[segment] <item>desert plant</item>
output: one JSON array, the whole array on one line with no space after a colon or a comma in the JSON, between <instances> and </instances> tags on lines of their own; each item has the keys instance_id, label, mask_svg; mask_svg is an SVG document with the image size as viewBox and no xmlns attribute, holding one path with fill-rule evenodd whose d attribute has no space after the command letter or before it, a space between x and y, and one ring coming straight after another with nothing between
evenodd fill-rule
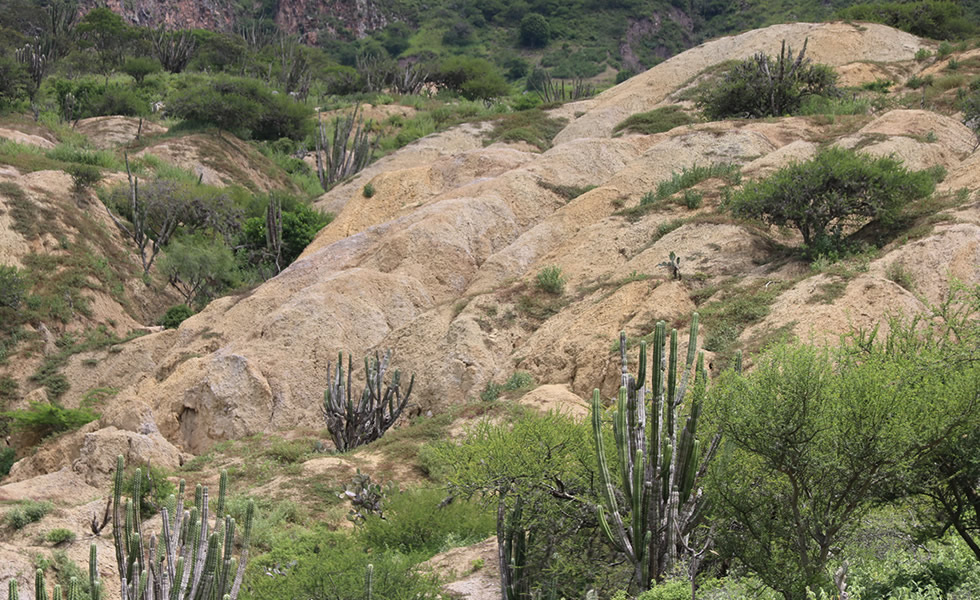
<instances>
[{"instance_id":1,"label":"desert plant","mask_svg":"<svg viewBox=\"0 0 980 600\"><path fill-rule=\"evenodd\" d=\"M536 277L536 284L539 289L547 293L559 296L563 294L566 280L562 274L561 268L555 265L551 265L541 270Z\"/></svg>"},{"instance_id":2,"label":"desert plant","mask_svg":"<svg viewBox=\"0 0 980 600\"><path fill-rule=\"evenodd\" d=\"M719 119L731 117L759 118L769 116L781 116L795 112L806 97L815 95L834 96L838 94L836 86L837 74L827 65L815 65L805 58L806 41L796 59L784 40L778 57L773 58L761 52L733 66L719 83L706 89L698 100L698 105L709 119Z\"/></svg>"},{"instance_id":3,"label":"desert plant","mask_svg":"<svg viewBox=\"0 0 980 600\"><path fill-rule=\"evenodd\" d=\"M187 65L196 46L195 39L189 30L168 31L162 25L150 35L154 55L164 69L171 73L180 73Z\"/></svg>"},{"instance_id":4,"label":"desert plant","mask_svg":"<svg viewBox=\"0 0 980 600\"><path fill-rule=\"evenodd\" d=\"M72 530L64 528L55 528L47 532L44 537L45 541L56 545L66 543L70 543L75 541L76 535Z\"/></svg>"},{"instance_id":5,"label":"desert plant","mask_svg":"<svg viewBox=\"0 0 980 600\"><path fill-rule=\"evenodd\" d=\"M332 377L330 363L327 370L328 389L324 392L323 414L337 450L344 452L380 438L397 420L409 400L415 379L413 374L403 398L401 394L400 370L395 370L390 383L384 383L392 352L389 348L383 355L376 353L374 358L364 357L366 385L358 402L352 394L353 370L352 355L348 357L347 377L345 382L342 352L338 357L336 375Z\"/></svg>"},{"instance_id":6,"label":"desert plant","mask_svg":"<svg viewBox=\"0 0 980 600\"><path fill-rule=\"evenodd\" d=\"M790 225L801 232L804 244L811 255L833 250L840 244L845 228L875 221L887 226L894 223L905 205L915 200L929 196L935 188L934 174L927 171L910 172L896 159L889 157L875 158L846 149L833 147L821 151L811 160L785 167L764 180L750 183L731 197L729 208L736 216L761 219L768 224L780 226Z\"/></svg>"},{"instance_id":7,"label":"desert plant","mask_svg":"<svg viewBox=\"0 0 980 600\"><path fill-rule=\"evenodd\" d=\"M5 515L4 520L7 525L16 530L22 529L28 525L39 521L45 517L53 508L51 502L27 500L22 502L15 508L10 511Z\"/></svg>"},{"instance_id":8,"label":"desert plant","mask_svg":"<svg viewBox=\"0 0 980 600\"><path fill-rule=\"evenodd\" d=\"M587 83L581 78L576 78L566 87L566 81L555 82L547 72L543 72L543 74L533 80L529 80L530 87L536 92L542 103L547 104L568 102L588 98L595 95L595 87Z\"/></svg>"},{"instance_id":9,"label":"desert plant","mask_svg":"<svg viewBox=\"0 0 980 600\"><path fill-rule=\"evenodd\" d=\"M375 188L372 183L368 183L363 186L362 191L362 195L366 198L372 198L376 192Z\"/></svg>"},{"instance_id":10,"label":"desert plant","mask_svg":"<svg viewBox=\"0 0 980 600\"><path fill-rule=\"evenodd\" d=\"M199 485L195 489L195 506L189 511L183 510L185 483L181 480L177 497L171 495L160 511L162 523L160 538L154 535L145 540L140 517L141 503L142 470L137 468L133 481L133 497L123 501L122 494L124 483L124 458L118 456L113 491L113 535L123 600L205 600L211 598L236 599L238 594L247 563L255 503L250 502L246 513L239 560L235 560L232 555L235 539L236 521L229 516L219 517L224 512L227 484L227 472L223 471L220 476L217 509L218 516L213 527L209 525L209 488ZM170 516L170 506L175 514Z\"/></svg>"},{"instance_id":11,"label":"desert plant","mask_svg":"<svg viewBox=\"0 0 980 600\"><path fill-rule=\"evenodd\" d=\"M651 386L647 387L647 345L641 342L638 375L628 374L625 332L620 335L621 383L613 422L618 461L610 471L603 434L601 395L598 389L594 391L592 401L592 422L603 500L597 508L600 525L613 545L626 556L634 570L634 580L641 592L648 589L652 581L660 581L669 570L677 566L680 552L695 553L690 537L703 518L704 497L698 485L719 445L721 436L718 432L705 447L696 439L698 422L706 391L706 377L702 353L697 353L698 313L693 313L686 358L682 371L678 367L678 337L676 329L671 331L669 358L667 354L666 323L659 322L654 331ZM681 406L687 400L688 418L682 419ZM651 404L647 405L647 392L652 393Z\"/></svg>"},{"instance_id":12,"label":"desert plant","mask_svg":"<svg viewBox=\"0 0 980 600\"><path fill-rule=\"evenodd\" d=\"M316 142L315 157L318 176L323 189L328 190L336 183L362 170L370 161L377 139L371 141L363 120L358 117L359 105L349 115L337 116L333 122L333 134L332 141L328 138L326 125L318 116L318 125L315 138Z\"/></svg>"},{"instance_id":13,"label":"desert plant","mask_svg":"<svg viewBox=\"0 0 980 600\"><path fill-rule=\"evenodd\" d=\"M681 258L675 254L675 252L671 251L667 261L664 261L658 264L659 267L663 267L667 269L671 276L671 279L677 280L681 280L682 278L679 265L680 265Z\"/></svg>"},{"instance_id":14,"label":"desert plant","mask_svg":"<svg viewBox=\"0 0 980 600\"><path fill-rule=\"evenodd\" d=\"M169 308L158 323L168 329L176 329L185 320L194 314L193 310L185 304L179 304Z\"/></svg>"},{"instance_id":15,"label":"desert plant","mask_svg":"<svg viewBox=\"0 0 980 600\"><path fill-rule=\"evenodd\" d=\"M348 513L347 519L356 524L365 522L370 514L384 520L384 503L388 493L392 490L392 485L383 486L379 483L373 483L369 474L363 473L358 469L350 483L345 485L345 491L338 495L342 499L348 500L352 507Z\"/></svg>"}]
</instances>

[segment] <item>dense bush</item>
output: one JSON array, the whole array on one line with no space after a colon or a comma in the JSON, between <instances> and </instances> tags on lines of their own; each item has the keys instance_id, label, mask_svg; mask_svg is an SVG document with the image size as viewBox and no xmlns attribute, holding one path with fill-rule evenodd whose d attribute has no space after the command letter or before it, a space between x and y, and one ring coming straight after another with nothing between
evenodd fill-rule
<instances>
[{"instance_id":1,"label":"dense bush","mask_svg":"<svg viewBox=\"0 0 980 600\"><path fill-rule=\"evenodd\" d=\"M505 95L509 92L509 87L505 79L496 66L484 59L478 58L454 56L443 61L431 78L435 82L458 93L468 100L490 99Z\"/></svg>"},{"instance_id":2,"label":"dense bush","mask_svg":"<svg viewBox=\"0 0 980 600\"><path fill-rule=\"evenodd\" d=\"M159 508L163 506L169 496L176 493L176 486L167 478L168 474L164 469L150 465L141 469L140 506L141 518L147 519L159 513ZM132 499L135 482L135 468L130 468L124 475L122 493Z\"/></svg>"},{"instance_id":3,"label":"dense bush","mask_svg":"<svg viewBox=\"0 0 980 600\"><path fill-rule=\"evenodd\" d=\"M729 200L729 208L736 216L763 220L768 224L780 226L789 225L800 231L806 248L811 254L840 249L847 228L871 220L887 225L895 221L906 203L931 195L935 186L934 174L928 171L908 172L896 158L875 158L842 148L833 147L821 151L811 160L785 167L764 180L747 184Z\"/></svg>"},{"instance_id":4,"label":"dense bush","mask_svg":"<svg viewBox=\"0 0 980 600\"><path fill-rule=\"evenodd\" d=\"M562 274L561 268L555 265L551 265L541 270L536 277L536 284L539 289L547 293L559 296L563 294L566 280Z\"/></svg>"},{"instance_id":5,"label":"dense bush","mask_svg":"<svg viewBox=\"0 0 980 600\"><path fill-rule=\"evenodd\" d=\"M958 2L946 0L922 0L906 2L882 2L852 5L838 11L837 16L842 19L882 23L921 37L944 40L966 37L976 31L976 25L965 16L963 6Z\"/></svg>"},{"instance_id":6,"label":"dense bush","mask_svg":"<svg viewBox=\"0 0 980 600\"><path fill-rule=\"evenodd\" d=\"M30 78L24 66L15 60L12 56L0 55L0 114L12 109L18 101L26 98L31 82Z\"/></svg>"},{"instance_id":7,"label":"dense bush","mask_svg":"<svg viewBox=\"0 0 980 600\"><path fill-rule=\"evenodd\" d=\"M16 459L16 451L10 447L4 447L0 452L0 480L6 476L10 471Z\"/></svg>"},{"instance_id":8,"label":"dense bush","mask_svg":"<svg viewBox=\"0 0 980 600\"><path fill-rule=\"evenodd\" d=\"M168 329L176 329L185 320L194 314L193 310L185 304L179 304L169 308L158 323Z\"/></svg>"},{"instance_id":9,"label":"dense bush","mask_svg":"<svg viewBox=\"0 0 980 600\"><path fill-rule=\"evenodd\" d=\"M69 409L53 403L32 402L27 409L9 411L4 415L11 419L11 427L16 431L22 431L29 432L39 438L43 438L64 431L76 429L98 418L98 414L86 407L81 407L77 409Z\"/></svg>"},{"instance_id":10,"label":"dense bush","mask_svg":"<svg viewBox=\"0 0 980 600\"><path fill-rule=\"evenodd\" d=\"M214 78L202 80L172 94L168 100L168 113L198 125L206 126L211 125L247 137L264 140L277 140L284 137L299 140L303 139L312 128L311 109L304 104L296 101L286 94L277 94L257 80L238 77L219 76Z\"/></svg>"},{"instance_id":11,"label":"dense bush","mask_svg":"<svg viewBox=\"0 0 980 600\"><path fill-rule=\"evenodd\" d=\"M181 236L171 241L164 250L163 256L158 262L158 269L184 298L186 305L203 304L225 290L234 287L238 280L237 268L232 250L221 240L198 234Z\"/></svg>"},{"instance_id":12,"label":"dense bush","mask_svg":"<svg viewBox=\"0 0 980 600\"><path fill-rule=\"evenodd\" d=\"M368 597L365 587L368 564L373 565L372 598L391 600L415 600L419 598L435 597L440 591L437 580L412 567L426 555L408 555L395 551L374 550L370 552L353 542L350 535L303 528L302 532L276 544L270 552L249 561L250 587L242 589L241 600L279 600L283 598L334 598L351 599Z\"/></svg>"},{"instance_id":13,"label":"dense bush","mask_svg":"<svg viewBox=\"0 0 980 600\"><path fill-rule=\"evenodd\" d=\"M536 13L529 13L520 22L519 36L522 45L534 48L539 48L547 45L551 37L551 29L547 19L543 15Z\"/></svg>"},{"instance_id":14,"label":"dense bush","mask_svg":"<svg viewBox=\"0 0 980 600\"><path fill-rule=\"evenodd\" d=\"M135 79L138 85L142 84L145 77L150 74L159 72L162 68L159 62L153 59L146 57L131 57L123 63L121 70Z\"/></svg>"},{"instance_id":15,"label":"dense bush","mask_svg":"<svg viewBox=\"0 0 980 600\"><path fill-rule=\"evenodd\" d=\"M462 546L478 542L493 534L495 527L495 518L487 509L474 502L460 500L441 506L446 497L445 491L440 489L418 489L389 496L385 503L384 519L372 514L367 516L359 533L361 539L367 547L377 550L395 550L407 554L415 552L434 554L454 546Z\"/></svg>"},{"instance_id":16,"label":"dense bush","mask_svg":"<svg viewBox=\"0 0 980 600\"><path fill-rule=\"evenodd\" d=\"M753 57L736 63L715 84L706 86L696 103L708 119L741 118L756 118L770 116L782 116L796 112L805 98L812 96L834 96L839 93L836 88L837 74L828 65L812 64L805 56L806 44L796 58L784 40L780 55L774 58L760 52Z\"/></svg>"},{"instance_id":17,"label":"dense bush","mask_svg":"<svg viewBox=\"0 0 980 600\"><path fill-rule=\"evenodd\" d=\"M284 267L293 262L313 240L318 232L332 220L332 216L323 213L291 196L279 195L282 205L282 252L279 266ZM266 246L266 220L264 216L256 216L246 219L240 242L241 251L252 254L252 263L261 263L269 258L263 255Z\"/></svg>"}]
</instances>

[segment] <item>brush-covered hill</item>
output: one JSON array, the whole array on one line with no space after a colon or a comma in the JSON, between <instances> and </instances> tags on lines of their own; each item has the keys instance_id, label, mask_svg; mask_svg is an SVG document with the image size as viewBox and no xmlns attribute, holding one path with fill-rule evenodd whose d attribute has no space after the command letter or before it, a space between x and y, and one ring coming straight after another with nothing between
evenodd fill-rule
<instances>
[{"instance_id":1,"label":"brush-covered hill","mask_svg":"<svg viewBox=\"0 0 980 600\"><path fill-rule=\"evenodd\" d=\"M111 388L100 419L18 461L0 490L0 498L50 497L61 509L61 517L81 529L101 497L116 455L175 469L196 455L219 465L250 458L244 447L261 448L264 434L304 440L320 436L327 370L341 352L359 356L392 348L395 366L416 376L408 417L391 445L347 457L305 458L293 471L267 476L255 494L292 495L290 476L338 483L357 467L409 480L423 476L411 464L410 439L445 434L433 424L522 370L543 386L529 393L533 405L578 405L597 386L608 397L619 384L618 335L645 336L660 319L683 329L695 309L702 315L702 343L713 371L721 370L738 347L750 353L784 335L825 341L856 328L873 328L894 312L915 313L945 298L952 280L980 283L980 157L973 132L951 115L889 101L865 114L803 116L690 123L656 134L617 131L618 124L635 114L674 104L694 116L690 91L728 60L776 52L783 41L840 70L847 85L860 86L888 78L898 91L913 77L946 78L948 60L916 61L932 43L883 25L839 23L778 25L708 42L664 62L593 98L550 110L546 119L561 119L561 128L544 152L525 142L494 141L492 124L468 124L426 137L388 155L317 201L338 214L290 268L246 293L220 298L176 328L69 357L63 373L72 384L62 402L77 407L89 390ZM912 169L942 167L946 174L934 197L883 243L844 261L807 263L793 250L801 241L794 232L736 220L718 206L735 180L762 178L827 146L849 147L874 156L896 156ZM694 202L673 195L652 210L638 208L658 185L696 167L714 169L711 176L688 187ZM26 533L0 546L4 564L23 564L32 547ZM979 71L976 49L957 54L960 84ZM952 106L953 87L930 92L933 106ZM672 279L662 264L673 254L680 258L681 280ZM227 459L231 447L245 458Z\"/></svg>"}]
</instances>

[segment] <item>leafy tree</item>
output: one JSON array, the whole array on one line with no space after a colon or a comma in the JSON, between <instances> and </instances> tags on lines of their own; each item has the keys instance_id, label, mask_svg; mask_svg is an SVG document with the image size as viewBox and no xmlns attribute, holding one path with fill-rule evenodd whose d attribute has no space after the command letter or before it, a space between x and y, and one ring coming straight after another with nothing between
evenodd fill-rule
<instances>
[{"instance_id":1,"label":"leafy tree","mask_svg":"<svg viewBox=\"0 0 980 600\"><path fill-rule=\"evenodd\" d=\"M487 100L504 95L509 92L509 87L506 81L495 66L485 59L454 56L443 61L432 78L437 83L462 95L466 98L473 100L480 99Z\"/></svg>"},{"instance_id":2,"label":"leafy tree","mask_svg":"<svg viewBox=\"0 0 980 600\"><path fill-rule=\"evenodd\" d=\"M754 371L744 376L727 374L713 390L730 447L714 474L714 501L721 519L719 547L739 559L788 600L806 598L805 588L832 590L827 564L838 554L840 545L873 505L879 492L894 489L918 460L941 442L963 430L965 413L975 412L978 369L966 380L948 377L934 353L925 349L915 357L890 354L849 342L833 352L805 345L781 345L757 361Z\"/></svg>"},{"instance_id":3,"label":"leafy tree","mask_svg":"<svg viewBox=\"0 0 980 600\"><path fill-rule=\"evenodd\" d=\"M231 250L221 241L199 234L175 238L167 247L158 265L158 270L166 276L170 285L180 293L188 304L203 304L226 288L233 287L237 280L237 273L234 257Z\"/></svg>"},{"instance_id":4,"label":"leafy tree","mask_svg":"<svg viewBox=\"0 0 980 600\"><path fill-rule=\"evenodd\" d=\"M838 147L832 147L821 151L811 160L785 167L764 180L748 183L730 199L729 207L735 216L760 219L771 225L790 225L799 230L808 249L830 242L840 242L845 227L873 219L886 225L895 222L905 204L931 195L935 186L934 174L928 171L908 172L899 160L888 157L876 158Z\"/></svg>"},{"instance_id":5,"label":"leafy tree","mask_svg":"<svg viewBox=\"0 0 980 600\"><path fill-rule=\"evenodd\" d=\"M528 13L520 22L519 36L521 44L528 47L539 48L546 46L550 40L551 36L551 28L547 20L543 15L536 13Z\"/></svg>"},{"instance_id":6,"label":"leafy tree","mask_svg":"<svg viewBox=\"0 0 980 600\"><path fill-rule=\"evenodd\" d=\"M804 99L810 96L834 96L838 94L836 86L837 75L830 66L813 64L805 57L806 43L795 59L784 40L779 57L773 58L761 52L749 59L738 62L715 85L711 86L698 98L697 103L707 117L712 120L733 117L756 118L791 114L799 109Z\"/></svg>"},{"instance_id":7,"label":"leafy tree","mask_svg":"<svg viewBox=\"0 0 980 600\"><path fill-rule=\"evenodd\" d=\"M332 215L325 215L312 207L288 195L277 195L282 207L282 243L280 261L283 268L294 261L312 241L318 232L332 220ZM257 216L246 219L242 234L242 247L253 255L253 262L262 262L270 258L267 249L267 220L265 216Z\"/></svg>"},{"instance_id":8,"label":"leafy tree","mask_svg":"<svg viewBox=\"0 0 980 600\"><path fill-rule=\"evenodd\" d=\"M146 57L131 57L123 63L121 70L135 79L138 85L142 85L144 78L148 75L160 71L162 68L159 62L153 59Z\"/></svg>"},{"instance_id":9,"label":"leafy tree","mask_svg":"<svg viewBox=\"0 0 980 600\"><path fill-rule=\"evenodd\" d=\"M605 585L623 585L622 579L610 581L603 563L614 560L605 546L593 542L601 533L594 508L598 501L594 482L597 478L596 462L587 426L553 413L548 415L526 414L511 423L496 425L484 421L459 443L447 442L426 447L421 456L433 475L446 480L451 494L467 498L479 496L496 508L499 556L503 586L520 587L522 580L532 588L550 587L557 597L579 597L583 588L598 587L600 578L606 578ZM508 538L513 549L515 543L523 544L522 563L516 564L506 554ZM570 565L564 558L572 559L577 565Z\"/></svg>"},{"instance_id":10,"label":"leafy tree","mask_svg":"<svg viewBox=\"0 0 980 600\"><path fill-rule=\"evenodd\" d=\"M105 76L107 85L109 74L122 63L125 51L131 36L130 29L121 17L107 7L97 7L89 11L78 25L77 30L95 51L98 57L101 71Z\"/></svg>"},{"instance_id":11,"label":"leafy tree","mask_svg":"<svg viewBox=\"0 0 980 600\"><path fill-rule=\"evenodd\" d=\"M918 364L919 369L941 369L946 379L954 383L946 394L948 415L960 419L957 432L946 436L926 452L920 454L896 489L883 490L883 500L891 500L896 493L925 501L919 505L919 534L938 538L951 529L956 531L980 562L980 433L980 320L980 285L967 286L954 282L948 298L924 317L909 319L892 318L889 323L889 335L885 343L877 343L875 332L856 335L857 345L866 352L884 353Z\"/></svg>"},{"instance_id":12,"label":"leafy tree","mask_svg":"<svg viewBox=\"0 0 980 600\"><path fill-rule=\"evenodd\" d=\"M185 304L179 304L169 308L159 322L159 324L168 329L175 329L185 320L194 314L192 309Z\"/></svg>"}]
</instances>

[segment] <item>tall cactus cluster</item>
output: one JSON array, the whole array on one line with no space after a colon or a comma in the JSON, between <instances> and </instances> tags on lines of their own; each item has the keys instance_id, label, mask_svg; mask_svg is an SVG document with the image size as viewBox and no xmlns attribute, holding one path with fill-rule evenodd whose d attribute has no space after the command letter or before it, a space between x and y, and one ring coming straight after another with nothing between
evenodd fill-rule
<instances>
[{"instance_id":1,"label":"tall cactus cluster","mask_svg":"<svg viewBox=\"0 0 980 600\"><path fill-rule=\"evenodd\" d=\"M102 600L102 589L97 568L97 547L94 543L90 545L89 566L89 593L84 592L82 584L77 577L71 577L67 593L67 600ZM49 597L43 569L38 568L35 573L35 587L34 600L64 600L62 589L62 585L54 585ZM19 592L16 579L12 578L8 584L8 600L19 600Z\"/></svg>"},{"instance_id":2,"label":"tall cactus cluster","mask_svg":"<svg viewBox=\"0 0 980 600\"><path fill-rule=\"evenodd\" d=\"M414 373L405 394L401 395L400 372L396 369L389 384L384 381L392 353L389 349L383 356L376 354L373 360L369 357L364 358L366 385L358 401L352 394L352 381L353 361L349 354L346 380L343 367L342 352L338 357L336 376L331 375L332 369L329 363L327 372L328 386L324 394L323 414L337 450L343 452L378 439L394 424L407 404L414 384Z\"/></svg>"},{"instance_id":3,"label":"tall cactus cluster","mask_svg":"<svg viewBox=\"0 0 980 600\"><path fill-rule=\"evenodd\" d=\"M250 501L247 509L239 561L232 556L236 523L230 516L220 517L225 508L227 473L223 471L220 478L216 520L212 528L209 522L209 498L208 487L196 486L194 506L188 511L184 510L183 499L186 484L181 479L177 497L172 495L161 509L162 528L160 539L152 535L145 541L140 520L141 487L144 483L141 470L137 469L134 480L133 497L122 502L124 459L118 456L114 485L113 532L123 600L234 600L238 594L246 566L255 505Z\"/></svg>"},{"instance_id":4,"label":"tall cactus cluster","mask_svg":"<svg viewBox=\"0 0 980 600\"><path fill-rule=\"evenodd\" d=\"M315 157L318 177L322 188L327 191L336 183L364 169L370 161L374 145L370 140L368 131L365 127L362 119L358 118L359 107L356 106L352 114L334 119L332 144L328 136L325 124L319 119L315 138L316 142Z\"/></svg>"},{"instance_id":5,"label":"tall cactus cluster","mask_svg":"<svg viewBox=\"0 0 980 600\"><path fill-rule=\"evenodd\" d=\"M628 372L625 333L620 336L622 379L613 420L618 462L610 469L603 437L601 400L599 390L594 391L592 403L592 422L601 481L602 504L597 507L600 525L614 546L626 556L634 568L634 578L641 591L649 588L651 581L659 581L678 561L679 551L689 551L690 535L701 520L704 501L696 482L706 473L707 464L718 448L721 434L716 434L705 448L696 437L706 385L703 354L696 351L698 315L694 312L684 367L678 368L678 331L671 330L669 355L667 351L666 324L662 321L657 323L652 344L651 381L647 383L647 347L645 341L640 347L639 370L635 377Z\"/></svg>"}]
</instances>

